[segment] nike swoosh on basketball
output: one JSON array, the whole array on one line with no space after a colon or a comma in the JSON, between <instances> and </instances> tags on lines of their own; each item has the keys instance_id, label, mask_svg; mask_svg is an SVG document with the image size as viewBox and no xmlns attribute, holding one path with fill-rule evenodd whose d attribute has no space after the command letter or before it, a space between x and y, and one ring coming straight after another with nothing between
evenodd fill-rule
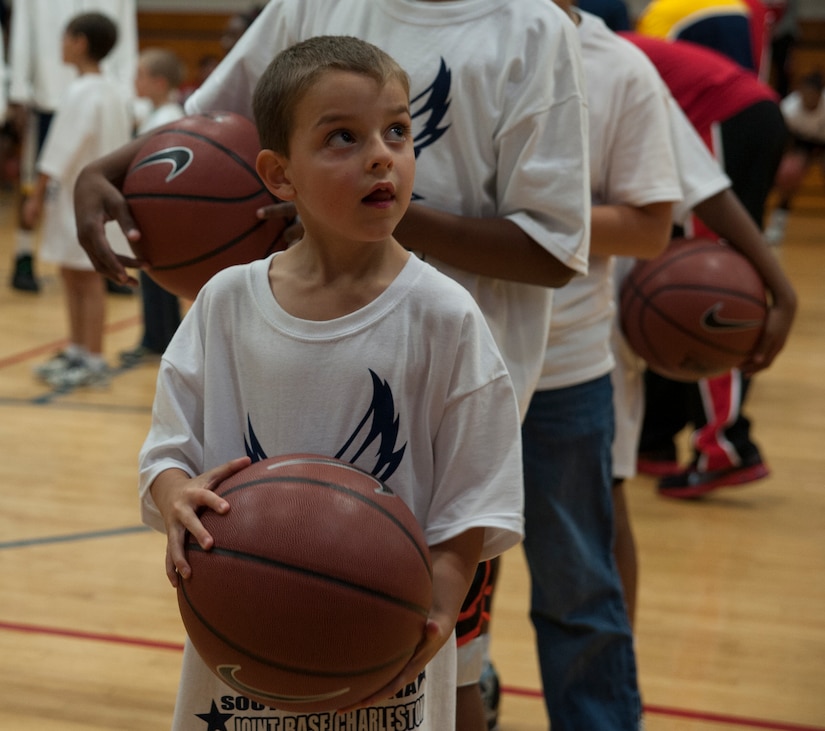
<instances>
[{"instance_id":1,"label":"nike swoosh on basketball","mask_svg":"<svg viewBox=\"0 0 825 731\"><path fill-rule=\"evenodd\" d=\"M762 320L749 320L727 319L718 315L719 310L723 307L723 303L716 303L703 314L701 321L704 328L710 330L746 330L755 328L762 325Z\"/></svg>"},{"instance_id":2,"label":"nike swoosh on basketball","mask_svg":"<svg viewBox=\"0 0 825 731\"><path fill-rule=\"evenodd\" d=\"M253 687L238 679L237 675L242 667L238 665L219 665L216 672L226 684L245 694L261 699L266 699L275 703L279 701L293 703L311 703L328 700L346 694L351 689L347 687L327 693L303 696L284 695Z\"/></svg>"},{"instance_id":3,"label":"nike swoosh on basketball","mask_svg":"<svg viewBox=\"0 0 825 731\"><path fill-rule=\"evenodd\" d=\"M142 159L133 169L134 170L156 164L166 163L170 164L172 169L166 177L164 182L169 182L182 173L191 163L194 157L192 150L186 147L180 146L175 146L160 150Z\"/></svg>"}]
</instances>

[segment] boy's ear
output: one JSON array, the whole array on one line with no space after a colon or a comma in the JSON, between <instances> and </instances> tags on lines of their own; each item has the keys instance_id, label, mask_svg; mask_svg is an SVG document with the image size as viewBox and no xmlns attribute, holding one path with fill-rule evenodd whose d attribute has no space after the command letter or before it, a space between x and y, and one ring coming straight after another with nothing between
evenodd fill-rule
<instances>
[{"instance_id":1,"label":"boy's ear","mask_svg":"<svg viewBox=\"0 0 825 731\"><path fill-rule=\"evenodd\" d=\"M285 157L269 149L263 149L258 154L256 161L256 169L262 181L269 191L278 198L285 201L292 201L295 196L294 188L289 179L286 167L288 162Z\"/></svg>"}]
</instances>

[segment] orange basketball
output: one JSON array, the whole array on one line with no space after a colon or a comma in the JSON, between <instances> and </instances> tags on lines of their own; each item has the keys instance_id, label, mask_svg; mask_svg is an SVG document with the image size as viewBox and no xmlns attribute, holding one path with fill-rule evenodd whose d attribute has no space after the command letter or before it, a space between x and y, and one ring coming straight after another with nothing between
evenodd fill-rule
<instances>
[{"instance_id":1,"label":"orange basketball","mask_svg":"<svg viewBox=\"0 0 825 731\"><path fill-rule=\"evenodd\" d=\"M225 683L254 700L290 712L317 712L334 710L360 701L385 686L406 665L422 638L432 598L432 571L428 548L420 526L404 502L375 477L334 458L298 454L259 461L224 481L215 491L230 501L231 509L223 516L207 510L200 518L215 540L214 548L205 553L190 536L186 548L193 575L178 586L179 609L190 638L203 660Z\"/></svg>"},{"instance_id":2,"label":"orange basketball","mask_svg":"<svg viewBox=\"0 0 825 731\"><path fill-rule=\"evenodd\" d=\"M661 256L651 260L638 262L623 282L620 295L620 322L624 335L635 352L644 359L653 371L676 380L693 381L717 375L740 365L752 352L761 337L768 310L765 288L759 275L747 259L727 244L705 239L675 239Z\"/></svg>"},{"instance_id":3,"label":"orange basketball","mask_svg":"<svg viewBox=\"0 0 825 731\"><path fill-rule=\"evenodd\" d=\"M164 288L187 299L193 299L206 281L223 268L265 257L278 248L276 242L285 227L282 219L260 220L256 214L257 210L276 201L257 176L255 163L260 147L256 128L250 120L232 112L190 115L150 136L130 164L122 191L141 233L140 252L150 265L147 273Z\"/></svg>"}]
</instances>

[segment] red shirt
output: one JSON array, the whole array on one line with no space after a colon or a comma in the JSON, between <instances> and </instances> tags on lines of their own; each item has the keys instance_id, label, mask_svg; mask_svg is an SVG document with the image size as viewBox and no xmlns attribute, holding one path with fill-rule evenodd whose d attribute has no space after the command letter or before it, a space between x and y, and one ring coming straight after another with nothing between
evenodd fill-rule
<instances>
[{"instance_id":1,"label":"red shirt","mask_svg":"<svg viewBox=\"0 0 825 731\"><path fill-rule=\"evenodd\" d=\"M668 41L628 32L619 34L640 48L655 66L676 100L700 135L709 146L712 124L723 122L756 103L768 100L779 103L779 97L772 88L760 81L754 73L745 69L722 54L702 46L684 41Z\"/></svg>"}]
</instances>

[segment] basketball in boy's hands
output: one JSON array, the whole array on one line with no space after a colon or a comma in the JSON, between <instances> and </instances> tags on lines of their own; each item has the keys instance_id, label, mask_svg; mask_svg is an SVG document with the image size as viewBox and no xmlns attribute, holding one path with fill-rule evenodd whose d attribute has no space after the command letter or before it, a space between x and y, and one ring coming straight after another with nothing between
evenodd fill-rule
<instances>
[{"instance_id":1,"label":"basketball in boy's hands","mask_svg":"<svg viewBox=\"0 0 825 731\"><path fill-rule=\"evenodd\" d=\"M255 161L260 148L257 130L251 121L235 113L218 112L188 116L150 136L130 164L122 191L141 234L138 251L149 263L148 274L168 291L192 300L206 280L223 268L265 257L276 249L276 242L285 224L281 218L262 220L256 216L257 209L274 203L275 199L263 185L255 169Z\"/></svg>"},{"instance_id":2,"label":"basketball in boy's hands","mask_svg":"<svg viewBox=\"0 0 825 731\"><path fill-rule=\"evenodd\" d=\"M622 331L635 352L646 361L651 370L675 380L694 381L719 374L741 365L754 350L762 334L768 310L766 292L761 278L750 262L728 244L699 238L690 240L674 239L664 253L655 259L638 262L623 282L620 293L620 320Z\"/></svg>"},{"instance_id":3,"label":"basketball in boy's hands","mask_svg":"<svg viewBox=\"0 0 825 731\"><path fill-rule=\"evenodd\" d=\"M385 686L404 668L423 638L432 598L432 568L423 531L403 501L373 476L340 460L313 455L289 455L258 461L224 481L215 489L232 506L224 516L207 510L200 518L214 539L214 547L205 553L189 535L185 549L192 576L179 582L178 597L181 616L194 647L213 672L240 693L269 706L292 712L327 712L360 702Z\"/></svg>"}]
</instances>

